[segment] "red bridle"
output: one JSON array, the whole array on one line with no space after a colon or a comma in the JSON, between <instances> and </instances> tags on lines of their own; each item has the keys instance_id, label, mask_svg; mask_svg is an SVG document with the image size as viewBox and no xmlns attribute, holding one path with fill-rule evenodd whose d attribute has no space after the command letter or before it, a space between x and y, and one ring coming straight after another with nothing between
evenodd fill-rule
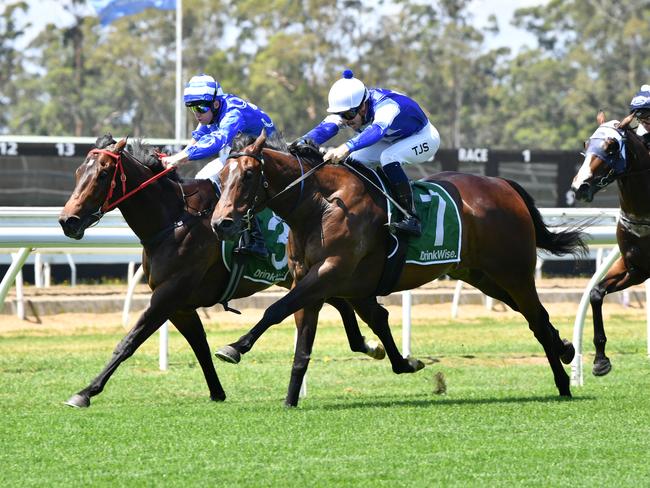
<instances>
[{"instance_id":1,"label":"red bridle","mask_svg":"<svg viewBox=\"0 0 650 488\"><path fill-rule=\"evenodd\" d=\"M88 154L88 156L96 154L104 154L116 160L115 170L111 181L108 193L104 202L100 208L101 215L120 205L119 204L123 201L176 168L172 166L169 167L140 184L140 185L127 193L126 190L126 182L127 178L122 163L122 154L113 152L103 149L92 149ZM122 184L122 196L110 204L115 188L118 171L119 171Z\"/></svg>"}]
</instances>

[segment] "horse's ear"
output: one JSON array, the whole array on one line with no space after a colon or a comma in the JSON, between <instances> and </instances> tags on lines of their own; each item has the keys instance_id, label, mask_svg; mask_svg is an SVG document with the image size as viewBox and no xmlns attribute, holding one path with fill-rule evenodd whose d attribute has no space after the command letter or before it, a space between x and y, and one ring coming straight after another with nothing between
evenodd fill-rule
<instances>
[{"instance_id":1,"label":"horse's ear","mask_svg":"<svg viewBox=\"0 0 650 488\"><path fill-rule=\"evenodd\" d=\"M114 151L116 153L121 153L125 147L127 143L127 139L121 139L116 145Z\"/></svg>"},{"instance_id":2,"label":"horse's ear","mask_svg":"<svg viewBox=\"0 0 650 488\"><path fill-rule=\"evenodd\" d=\"M605 114L603 110L599 110L599 111L596 118L598 124L601 125L605 123Z\"/></svg>"},{"instance_id":3,"label":"horse's ear","mask_svg":"<svg viewBox=\"0 0 650 488\"><path fill-rule=\"evenodd\" d=\"M266 140L266 132L265 128L263 128L260 134L255 141L253 145L253 153L257 153L261 152L262 149Z\"/></svg>"}]
</instances>

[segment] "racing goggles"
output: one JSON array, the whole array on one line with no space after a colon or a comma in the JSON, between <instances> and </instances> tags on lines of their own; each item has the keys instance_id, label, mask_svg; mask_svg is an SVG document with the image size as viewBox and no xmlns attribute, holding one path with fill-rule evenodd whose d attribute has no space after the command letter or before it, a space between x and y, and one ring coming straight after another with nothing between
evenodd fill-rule
<instances>
[{"instance_id":1,"label":"racing goggles","mask_svg":"<svg viewBox=\"0 0 650 488\"><path fill-rule=\"evenodd\" d=\"M207 103L209 104L199 104L188 106L189 109L196 114L202 114L206 113L211 110L212 106L212 104Z\"/></svg>"},{"instance_id":2,"label":"racing goggles","mask_svg":"<svg viewBox=\"0 0 650 488\"><path fill-rule=\"evenodd\" d=\"M650 112L646 111L642 112L638 112L634 114L637 120L641 122L646 124L650 124Z\"/></svg>"},{"instance_id":3,"label":"racing goggles","mask_svg":"<svg viewBox=\"0 0 650 488\"><path fill-rule=\"evenodd\" d=\"M361 104L360 106L353 108L343 112L337 114L345 120L349 121L355 118L358 113L361 107Z\"/></svg>"}]
</instances>

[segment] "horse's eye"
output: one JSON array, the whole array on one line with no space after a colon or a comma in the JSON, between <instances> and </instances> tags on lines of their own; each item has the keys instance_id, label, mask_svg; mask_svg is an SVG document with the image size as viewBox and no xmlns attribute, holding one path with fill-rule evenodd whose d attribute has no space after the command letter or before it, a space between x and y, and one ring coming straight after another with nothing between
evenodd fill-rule
<instances>
[{"instance_id":1,"label":"horse's eye","mask_svg":"<svg viewBox=\"0 0 650 488\"><path fill-rule=\"evenodd\" d=\"M248 181L252 179L253 175L253 174L252 170L248 169L244 171L243 179L244 181Z\"/></svg>"},{"instance_id":2,"label":"horse's eye","mask_svg":"<svg viewBox=\"0 0 650 488\"><path fill-rule=\"evenodd\" d=\"M108 171L104 170L101 170L99 173L98 178L101 180L106 179L108 176Z\"/></svg>"}]
</instances>

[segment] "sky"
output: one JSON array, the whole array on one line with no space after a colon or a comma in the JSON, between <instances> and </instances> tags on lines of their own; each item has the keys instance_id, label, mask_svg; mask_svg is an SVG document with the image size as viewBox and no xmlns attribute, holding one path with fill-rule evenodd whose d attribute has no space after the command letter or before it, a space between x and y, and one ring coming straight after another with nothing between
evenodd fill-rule
<instances>
[{"instance_id":1,"label":"sky","mask_svg":"<svg viewBox=\"0 0 650 488\"><path fill-rule=\"evenodd\" d=\"M515 53L525 46L533 47L537 44L535 37L523 30L518 29L511 25L510 22L514 15L514 11L520 8L542 5L548 3L548 0L473 0L470 8L474 18L474 24L476 28L484 27L487 23L488 17L492 14L496 15L500 31L498 35L486 34L486 48L491 49L504 46L510 47Z\"/></svg>"},{"instance_id":2,"label":"sky","mask_svg":"<svg viewBox=\"0 0 650 488\"><path fill-rule=\"evenodd\" d=\"M514 11L518 8L533 6L547 3L549 0L473 0L469 6L474 18L474 25L478 28L486 26L488 17L492 14L496 15L501 32L497 36L486 34L486 48L490 49L502 46L509 46L515 53L525 46L535 47L535 38L524 31L517 29L510 24ZM33 30L34 34L47 22L52 22L60 27L69 24L72 19L70 14L65 11L58 0L27 0L31 7L29 14L29 20L37 27ZM5 5L12 2L12 0L0 0L0 11L4 10Z\"/></svg>"}]
</instances>

